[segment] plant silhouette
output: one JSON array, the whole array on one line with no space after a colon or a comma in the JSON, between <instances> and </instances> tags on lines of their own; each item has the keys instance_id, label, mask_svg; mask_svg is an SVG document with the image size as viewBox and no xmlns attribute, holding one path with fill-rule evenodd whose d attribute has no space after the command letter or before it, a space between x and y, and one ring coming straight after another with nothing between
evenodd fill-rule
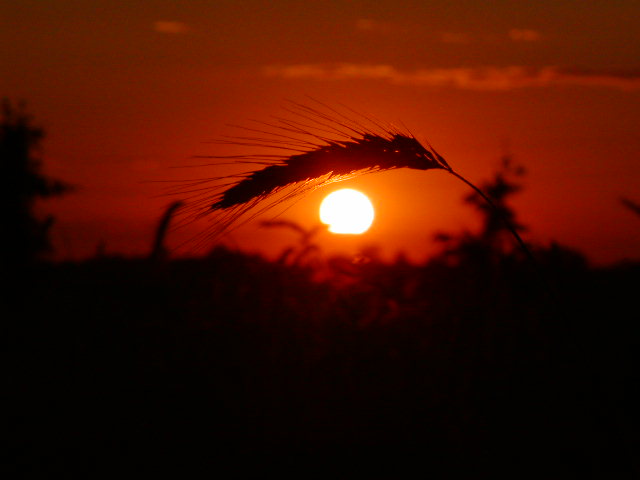
<instances>
[{"instance_id":1,"label":"plant silhouette","mask_svg":"<svg viewBox=\"0 0 640 480\"><path fill-rule=\"evenodd\" d=\"M211 224L182 245L190 244L196 250L214 241L270 209L318 188L366 174L404 168L423 171L432 170L444 170L470 187L474 192L469 199L486 202L489 212L486 233L489 239L506 229L532 263L537 262L508 216L510 211L494 201L501 202L503 197L511 193L512 186L499 177L493 192L486 193L452 168L445 159L428 143L422 145L407 128L384 123L344 106L348 114L343 113L330 106L309 97L318 107L313 107L289 100L286 110L292 118L273 117L273 122L258 122L260 128L236 127L258 136L230 136L212 143L258 148L262 152L239 155L200 155L195 158L210 159L214 162L190 167L202 167L233 164L255 166L243 173L177 181L167 189L167 194L181 195L184 203L182 225L207 217ZM264 153L264 149L277 153Z\"/></svg>"},{"instance_id":2,"label":"plant silhouette","mask_svg":"<svg viewBox=\"0 0 640 480\"><path fill-rule=\"evenodd\" d=\"M573 477L637 478L637 407L638 403L636 294L640 263L603 268L590 266L580 254L555 245L548 249L534 245L537 257L571 310L563 323L550 313L548 294L517 250L507 244L509 226L501 226L496 211L521 230L509 201L520 188L517 179L524 171L505 158L501 170L466 201L482 222L478 231L450 235L450 247L473 246L465 255L435 257L417 265L402 258L387 263L371 248L361 256L326 257L312 230L285 220L263 223L266 228L285 228L297 234L277 262L218 246L204 258L165 257L164 237L178 204L169 205L158 226L153 259L105 256L80 262L36 263L6 311L17 311L9 325L7 379L10 456L22 471L66 472L110 466L120 471L135 465L159 466L175 461L184 477L189 466L216 474L230 468L237 474L288 470L346 472L404 477L419 471L437 478L518 477ZM38 162L25 169L25 177L44 186L16 189L27 198L23 211L36 223L32 202L62 191L39 173ZM23 162L32 157L42 133L23 120ZM484 194L495 208L483 208Z\"/></svg>"},{"instance_id":3,"label":"plant silhouette","mask_svg":"<svg viewBox=\"0 0 640 480\"><path fill-rule=\"evenodd\" d=\"M499 257L510 252L513 246L511 229L517 232L525 231L526 227L518 222L516 212L509 203L512 196L521 191L522 187L517 179L525 175L525 168L515 163L511 155L503 155L500 168L496 172L492 179L482 184L479 189L472 192L464 198L465 203L471 206L480 214L481 222L480 230L476 233L465 231L458 235L442 232L437 233L435 238L446 245L445 253L448 255L469 257L480 256L486 257L487 255ZM482 196L479 191L486 192Z\"/></svg>"},{"instance_id":4,"label":"plant silhouette","mask_svg":"<svg viewBox=\"0 0 640 480\"><path fill-rule=\"evenodd\" d=\"M31 116L26 112L24 104L13 105L9 100L4 99L0 107L0 167L4 181L4 186L1 193L3 214L2 218L5 233L2 237L2 264L10 270L14 268L24 266L33 262L50 249L49 232L53 222L53 217L38 218L34 210L35 201L60 195L70 190L70 186L60 181L49 178L40 172L42 164L40 153L41 142L44 137L44 130L34 124Z\"/></svg>"}]
</instances>

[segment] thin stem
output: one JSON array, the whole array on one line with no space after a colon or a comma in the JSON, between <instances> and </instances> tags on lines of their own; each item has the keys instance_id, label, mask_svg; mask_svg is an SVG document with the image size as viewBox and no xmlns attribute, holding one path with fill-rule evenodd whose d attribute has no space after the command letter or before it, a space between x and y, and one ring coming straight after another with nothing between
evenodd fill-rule
<instances>
[{"instance_id":1,"label":"thin stem","mask_svg":"<svg viewBox=\"0 0 640 480\"><path fill-rule=\"evenodd\" d=\"M563 304L559 301L559 297L549 282L547 276L543 273L539 264L530 250L526 245L514 227L500 211L491 199L480 189L452 169L447 169L447 171L470 187L484 199L487 203L500 217L508 229L528 258L533 266L534 270L542 284L546 289L559 319L563 319L566 325L570 325L567 320L568 317L564 310Z\"/></svg>"},{"instance_id":2,"label":"thin stem","mask_svg":"<svg viewBox=\"0 0 640 480\"><path fill-rule=\"evenodd\" d=\"M458 173L451 169L448 169L449 173L462 181L470 187L484 199L496 213L498 213L506 226L526 255L534 264L537 264L535 257L533 255L513 226L500 212L500 211L489 197L484 192Z\"/></svg>"}]
</instances>

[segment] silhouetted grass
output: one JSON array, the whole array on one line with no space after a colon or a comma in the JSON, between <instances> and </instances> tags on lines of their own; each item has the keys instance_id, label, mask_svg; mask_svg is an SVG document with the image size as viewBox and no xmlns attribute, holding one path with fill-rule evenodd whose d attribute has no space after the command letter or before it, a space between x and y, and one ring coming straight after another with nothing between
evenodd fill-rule
<instances>
[{"instance_id":1,"label":"silhouetted grass","mask_svg":"<svg viewBox=\"0 0 640 480\"><path fill-rule=\"evenodd\" d=\"M272 122L258 122L259 128L237 127L250 132L252 136L237 136L212 143L236 145L259 149L258 153L226 156L216 155L198 157L216 160L213 164L195 165L205 167L233 164L259 166L243 173L173 182L178 186L168 188L168 194L179 195L184 202L182 224L205 217L212 223L190 242L195 248L209 245L232 228L237 228L239 219L245 216L245 222L282 203L321 187L365 174L401 168L424 170L438 169L447 171L471 187L491 205L491 200L479 189L451 168L445 159L430 145L424 146L406 129L383 123L347 108L349 116L316 100L317 108L291 101L286 109L291 118L276 117ZM515 230L509 225L510 231L528 254L527 248Z\"/></svg>"},{"instance_id":2,"label":"silhouetted grass","mask_svg":"<svg viewBox=\"0 0 640 480\"><path fill-rule=\"evenodd\" d=\"M307 468L347 460L355 471L402 472L416 466L430 473L509 473L519 477L552 472L558 475L603 473L620 475L631 471L624 428L635 425L638 395L633 366L638 329L634 317L634 288L639 265L592 270L578 256L560 248L538 252L542 260L554 273L555 285L574 306L571 329L555 321L545 292L526 273L530 267L514 256L502 256L488 264L479 256L456 263L440 258L423 265L387 264L376 259L353 265L347 274L340 268L322 284L310 280L311 271L219 249L206 259L173 261L159 265L145 260L104 259L80 264L47 265L31 272L29 284L12 300L17 313L9 319L12 375L8 387L16 401L11 415L16 424L12 433L23 469L43 465L64 470L87 459L97 465L141 461L165 464L170 459L260 469L273 463L302 462ZM583 347L580 354L566 348L570 332Z\"/></svg>"}]
</instances>

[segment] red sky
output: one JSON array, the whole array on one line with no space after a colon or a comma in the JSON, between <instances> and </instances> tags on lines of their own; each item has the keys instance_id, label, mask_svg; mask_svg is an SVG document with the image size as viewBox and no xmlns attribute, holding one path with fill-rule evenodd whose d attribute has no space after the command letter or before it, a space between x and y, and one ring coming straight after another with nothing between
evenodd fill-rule
<instances>
[{"instance_id":1,"label":"red sky","mask_svg":"<svg viewBox=\"0 0 640 480\"><path fill-rule=\"evenodd\" d=\"M58 259L92 256L101 241L110 253L141 254L149 251L156 222L170 199L154 197L160 187L142 181L174 178L185 173L168 168L192 163L191 155L224 153L218 146L204 142L234 132L224 125L280 114L284 99L303 100L307 95L346 105L390 122L404 123L421 139L428 139L457 171L479 184L496 170L506 142L516 160L528 169L524 190L514 201L521 222L529 226L528 240L544 243L554 240L582 251L599 264L640 257L640 219L620 204L620 196L640 202L640 6L637 1L407 1L388 0L343 2L251 1L23 1L0 3L0 96L28 101L29 109L48 133L43 147L47 173L79 186L75 193L42 205L58 219L53 231ZM386 256L404 250L413 258L423 258L434 250L433 233L474 227L477 221L460 200L467 190L460 182L442 172L397 171L372 175L344 185L367 192L377 208L377 221L368 233L358 238L338 238L324 233L319 240L326 249L342 248L352 251L366 244L378 244ZM289 232L261 229L255 221L231 235L226 241L243 248L273 254L296 239ZM286 212L284 216L311 227L317 220L317 207L325 192L312 194ZM185 232L171 235L170 242L177 243Z\"/></svg>"}]
</instances>

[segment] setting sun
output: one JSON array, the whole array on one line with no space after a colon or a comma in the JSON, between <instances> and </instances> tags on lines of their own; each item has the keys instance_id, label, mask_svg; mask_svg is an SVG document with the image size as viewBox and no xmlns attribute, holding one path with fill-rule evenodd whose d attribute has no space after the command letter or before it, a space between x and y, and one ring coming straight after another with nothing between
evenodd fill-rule
<instances>
[{"instance_id":1,"label":"setting sun","mask_svg":"<svg viewBox=\"0 0 640 480\"><path fill-rule=\"evenodd\" d=\"M326 196L320 207L320 218L322 222L329 225L329 229L332 233L347 234L361 234L368 230L372 223L374 218L374 209L370 201L367 196L360 192L352 189L342 189L333 192Z\"/></svg>"}]
</instances>

